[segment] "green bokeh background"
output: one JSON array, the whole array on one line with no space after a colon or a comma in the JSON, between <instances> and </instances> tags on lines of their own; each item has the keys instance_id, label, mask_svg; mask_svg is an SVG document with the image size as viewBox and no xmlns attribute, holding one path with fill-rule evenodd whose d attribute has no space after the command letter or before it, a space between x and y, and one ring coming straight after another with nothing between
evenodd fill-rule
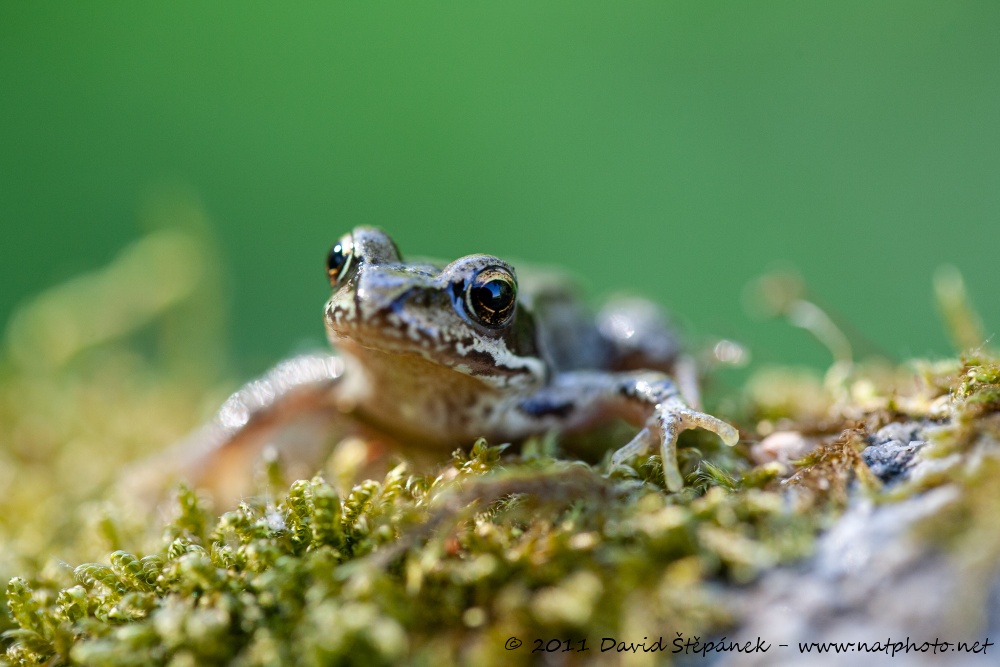
<instances>
[{"instance_id":1,"label":"green bokeh background","mask_svg":"<svg viewBox=\"0 0 1000 667\"><path fill-rule=\"evenodd\" d=\"M322 339L319 309L328 292L321 263L329 243L355 224L376 224L391 232L404 252L449 258L480 251L566 266L579 274L593 297L619 289L640 290L671 306L697 333L732 337L750 344L756 361L825 364L829 355L805 334L780 322L751 320L740 303L746 283L781 260L798 267L813 294L892 356L943 355L951 350L931 300L933 268L947 262L960 267L990 334L1000 325L1000 304L995 297L1000 229L1000 2L823 2L819 3L611 2L274 4L242 3L0 4L0 323L34 292L104 263L141 234L137 212L144 195L160 181L183 183L198 195L217 230L231 297L229 327L240 373L256 372L290 351Z\"/></svg>"}]
</instances>

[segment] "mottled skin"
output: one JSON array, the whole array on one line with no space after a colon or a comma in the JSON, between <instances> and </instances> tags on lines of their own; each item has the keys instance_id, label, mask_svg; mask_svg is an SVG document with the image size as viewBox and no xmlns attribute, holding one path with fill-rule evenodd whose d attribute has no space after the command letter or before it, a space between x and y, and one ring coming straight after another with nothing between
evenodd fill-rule
<instances>
[{"instance_id":1,"label":"mottled skin","mask_svg":"<svg viewBox=\"0 0 1000 667\"><path fill-rule=\"evenodd\" d=\"M270 444L289 461L317 462L318 442L355 434L446 451L484 436L491 442L516 441L553 430L572 435L622 417L640 429L636 437L613 455L612 467L660 445L668 489L679 490L684 484L675 459L678 432L695 426L712 430L730 445L738 440L738 432L727 423L688 407L668 373L679 361L676 341L656 307L642 300L619 301L592 317L561 281L544 275L519 288L513 266L491 255L468 255L442 267L428 263L405 262L391 239L379 229L358 227L336 244L329 261L332 295L324 310L325 328L338 356L309 356L292 359L231 397L215 421L180 449L186 452L182 475L224 497L237 491L249 460Z\"/></svg>"}]
</instances>

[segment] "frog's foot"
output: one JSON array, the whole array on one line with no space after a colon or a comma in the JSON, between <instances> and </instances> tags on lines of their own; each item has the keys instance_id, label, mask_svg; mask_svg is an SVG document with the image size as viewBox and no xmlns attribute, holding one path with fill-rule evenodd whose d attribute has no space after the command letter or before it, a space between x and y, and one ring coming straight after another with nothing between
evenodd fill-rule
<instances>
[{"instance_id":1,"label":"frog's foot","mask_svg":"<svg viewBox=\"0 0 1000 667\"><path fill-rule=\"evenodd\" d=\"M715 417L692 409L677 398L670 398L657 405L654 413L645 427L627 444L614 453L611 460L611 469L621 466L626 460L647 452L656 444L656 435L658 435L666 485L668 490L675 492L683 488L684 482L678 466L676 442L681 431L698 427L714 432L729 446L735 445L739 439L739 433L734 427Z\"/></svg>"}]
</instances>

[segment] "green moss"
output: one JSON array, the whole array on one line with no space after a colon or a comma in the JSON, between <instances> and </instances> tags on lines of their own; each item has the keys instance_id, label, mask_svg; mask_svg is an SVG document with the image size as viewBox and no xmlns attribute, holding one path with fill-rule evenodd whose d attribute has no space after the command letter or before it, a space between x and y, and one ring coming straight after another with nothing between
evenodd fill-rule
<instances>
[{"instance_id":1,"label":"green moss","mask_svg":"<svg viewBox=\"0 0 1000 667\"><path fill-rule=\"evenodd\" d=\"M73 662L116 665L233 661L237 664L316 663L345 659L364 664L393 664L406 654L416 661L450 661L466 655L528 661L529 652L507 655L500 649L508 636L599 636L622 629L623 619L641 610L661 626L702 632L725 622L728 611L702 585L715 578L746 582L764 568L808 552L812 520L790 513L778 494L757 490L735 492L738 480L714 468L699 479L699 490L668 497L658 486L631 479L609 480L584 464L500 457L504 448L479 443L467 454L457 452L447 470L433 478L409 474L399 466L381 482L367 481L341 497L322 478L296 482L277 502L253 501L215 518L189 489L178 490L175 518L165 526L159 550L148 555L116 551L104 562L77 566L68 582L12 580L7 597L16 628L5 635L8 663Z\"/></svg>"}]
</instances>

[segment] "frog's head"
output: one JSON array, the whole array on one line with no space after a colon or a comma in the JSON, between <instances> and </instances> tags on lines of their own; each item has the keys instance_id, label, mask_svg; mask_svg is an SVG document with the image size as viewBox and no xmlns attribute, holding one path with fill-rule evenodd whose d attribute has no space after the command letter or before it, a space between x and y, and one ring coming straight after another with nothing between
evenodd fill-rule
<instances>
[{"instance_id":1,"label":"frog's head","mask_svg":"<svg viewBox=\"0 0 1000 667\"><path fill-rule=\"evenodd\" d=\"M326 261L333 293L325 308L325 324L331 343L357 356L368 352L418 355L435 364L477 377L494 386L520 386L538 382L544 377L545 367L537 353L532 317L517 301L517 279L513 267L499 258L483 254L463 257L443 267L423 262L404 262L393 240L383 232L371 227L358 227L334 244Z\"/></svg>"}]
</instances>

